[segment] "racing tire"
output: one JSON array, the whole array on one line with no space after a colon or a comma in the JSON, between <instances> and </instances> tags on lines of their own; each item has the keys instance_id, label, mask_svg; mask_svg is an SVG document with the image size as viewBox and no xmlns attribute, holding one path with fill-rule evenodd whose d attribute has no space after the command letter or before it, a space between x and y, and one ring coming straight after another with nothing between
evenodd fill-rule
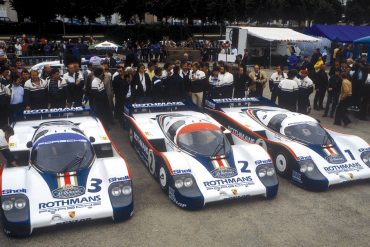
<instances>
[{"instance_id":1,"label":"racing tire","mask_svg":"<svg viewBox=\"0 0 370 247\"><path fill-rule=\"evenodd\" d=\"M130 126L129 131L129 139L131 146L134 146L134 132L132 128Z\"/></svg>"},{"instance_id":2,"label":"racing tire","mask_svg":"<svg viewBox=\"0 0 370 247\"><path fill-rule=\"evenodd\" d=\"M278 153L275 158L275 165L277 173L285 177L288 177L290 174L290 170L288 160L286 156L282 153Z\"/></svg>"},{"instance_id":3,"label":"racing tire","mask_svg":"<svg viewBox=\"0 0 370 247\"><path fill-rule=\"evenodd\" d=\"M167 167L165 167L162 163L159 168L158 174L158 178L161 189L166 193L168 193L169 183L170 179L170 175L168 171Z\"/></svg>"}]
</instances>

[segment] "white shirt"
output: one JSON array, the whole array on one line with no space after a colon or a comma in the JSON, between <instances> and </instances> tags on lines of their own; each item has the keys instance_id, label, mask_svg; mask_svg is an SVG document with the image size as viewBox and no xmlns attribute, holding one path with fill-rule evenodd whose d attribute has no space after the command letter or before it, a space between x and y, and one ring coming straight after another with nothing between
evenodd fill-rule
<instances>
[{"instance_id":1,"label":"white shirt","mask_svg":"<svg viewBox=\"0 0 370 247\"><path fill-rule=\"evenodd\" d=\"M72 76L68 72L63 75L63 79L64 83L68 85L69 84L74 84L76 83L75 74L77 73L73 73ZM76 79L81 81L83 80L83 76L82 73L78 73L78 78Z\"/></svg>"},{"instance_id":2,"label":"white shirt","mask_svg":"<svg viewBox=\"0 0 370 247\"><path fill-rule=\"evenodd\" d=\"M299 84L299 88L303 88L307 89L308 88L313 87L313 82L307 75L305 78L301 79Z\"/></svg>"},{"instance_id":3,"label":"white shirt","mask_svg":"<svg viewBox=\"0 0 370 247\"><path fill-rule=\"evenodd\" d=\"M5 138L5 134L1 128L0 131L0 150L6 149L10 148L8 146L8 143Z\"/></svg>"},{"instance_id":4,"label":"white shirt","mask_svg":"<svg viewBox=\"0 0 370 247\"><path fill-rule=\"evenodd\" d=\"M279 88L283 91L288 92L293 92L298 90L298 84L296 80L286 79L282 80L279 84Z\"/></svg>"},{"instance_id":5,"label":"white shirt","mask_svg":"<svg viewBox=\"0 0 370 247\"><path fill-rule=\"evenodd\" d=\"M234 78L232 74L228 72L223 73L225 74L219 73L218 77L219 79L219 86L228 86L233 84L234 80Z\"/></svg>"},{"instance_id":6,"label":"white shirt","mask_svg":"<svg viewBox=\"0 0 370 247\"><path fill-rule=\"evenodd\" d=\"M142 73L138 73L140 81L143 87L143 91L146 92L146 84L145 73L141 74Z\"/></svg>"},{"instance_id":7,"label":"white shirt","mask_svg":"<svg viewBox=\"0 0 370 247\"><path fill-rule=\"evenodd\" d=\"M367 79L365 83L366 84L370 84L370 74L368 74Z\"/></svg>"},{"instance_id":8,"label":"white shirt","mask_svg":"<svg viewBox=\"0 0 370 247\"><path fill-rule=\"evenodd\" d=\"M11 97L10 104L13 105L23 103L24 91L23 87L21 85L17 85L19 86L13 84L11 88Z\"/></svg>"},{"instance_id":9,"label":"white shirt","mask_svg":"<svg viewBox=\"0 0 370 247\"><path fill-rule=\"evenodd\" d=\"M96 77L92 80L91 87L91 89L99 92L104 91L105 89L104 83L100 78Z\"/></svg>"},{"instance_id":10,"label":"white shirt","mask_svg":"<svg viewBox=\"0 0 370 247\"><path fill-rule=\"evenodd\" d=\"M193 80L202 80L206 78L204 77L206 77L204 72L200 70L197 70L194 75L195 79Z\"/></svg>"},{"instance_id":11,"label":"white shirt","mask_svg":"<svg viewBox=\"0 0 370 247\"><path fill-rule=\"evenodd\" d=\"M274 83L279 84L281 80L285 79L286 77L287 79L287 75L286 73L278 74L278 72L274 72L271 76L270 79L273 80Z\"/></svg>"},{"instance_id":12,"label":"white shirt","mask_svg":"<svg viewBox=\"0 0 370 247\"><path fill-rule=\"evenodd\" d=\"M48 85L46 81L42 79L40 79L40 84L38 85L30 81L32 80L30 79L26 81L24 85L24 89L26 89L30 91L35 91L47 88Z\"/></svg>"},{"instance_id":13,"label":"white shirt","mask_svg":"<svg viewBox=\"0 0 370 247\"><path fill-rule=\"evenodd\" d=\"M114 80L116 76L120 75L119 74L119 72L117 70L112 76L112 80Z\"/></svg>"}]
</instances>

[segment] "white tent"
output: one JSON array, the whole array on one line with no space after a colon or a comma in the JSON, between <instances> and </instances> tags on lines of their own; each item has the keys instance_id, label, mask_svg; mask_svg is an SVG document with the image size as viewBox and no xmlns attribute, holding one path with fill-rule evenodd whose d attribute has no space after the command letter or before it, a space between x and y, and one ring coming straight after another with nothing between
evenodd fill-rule
<instances>
[{"instance_id":1,"label":"white tent","mask_svg":"<svg viewBox=\"0 0 370 247\"><path fill-rule=\"evenodd\" d=\"M247 48L247 44L248 36L256 37L264 40L270 43L270 68L271 66L271 46L272 42L285 42L290 43L290 42L294 43L301 42L318 42L320 39L298 32L288 28L281 28L259 27L255 27L233 26L227 26L226 29L226 39L238 44L238 51L242 51Z\"/></svg>"},{"instance_id":2,"label":"white tent","mask_svg":"<svg viewBox=\"0 0 370 247\"><path fill-rule=\"evenodd\" d=\"M100 43L96 45L95 44L95 49L100 50L113 50L117 51L120 46L116 44L106 41L105 41L101 43Z\"/></svg>"},{"instance_id":3,"label":"white tent","mask_svg":"<svg viewBox=\"0 0 370 247\"><path fill-rule=\"evenodd\" d=\"M248 34L262 39L270 42L274 41L278 41L299 42L297 41L306 42L317 42L320 40L318 39L308 35L303 34L288 28L280 28L258 27L248 27L230 26L230 28L236 28L240 29L247 30Z\"/></svg>"}]
</instances>

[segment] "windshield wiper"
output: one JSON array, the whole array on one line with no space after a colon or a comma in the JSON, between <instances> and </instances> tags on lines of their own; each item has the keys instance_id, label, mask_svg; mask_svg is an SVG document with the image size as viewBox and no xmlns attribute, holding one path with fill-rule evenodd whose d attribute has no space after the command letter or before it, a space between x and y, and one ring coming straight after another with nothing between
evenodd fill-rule
<instances>
[{"instance_id":1,"label":"windshield wiper","mask_svg":"<svg viewBox=\"0 0 370 247\"><path fill-rule=\"evenodd\" d=\"M76 171L77 169L78 171L79 166L81 165L84 158L86 154L87 150L86 149L82 156L77 155L77 156L72 159L66 166L63 170L63 172L67 172L65 171L69 170L74 167L77 167Z\"/></svg>"}]
</instances>

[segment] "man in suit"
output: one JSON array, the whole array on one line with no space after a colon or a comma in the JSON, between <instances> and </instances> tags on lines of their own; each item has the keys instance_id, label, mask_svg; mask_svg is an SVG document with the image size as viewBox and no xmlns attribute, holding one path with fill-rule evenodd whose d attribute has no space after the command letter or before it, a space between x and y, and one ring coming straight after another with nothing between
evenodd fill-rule
<instances>
[{"instance_id":1,"label":"man in suit","mask_svg":"<svg viewBox=\"0 0 370 247\"><path fill-rule=\"evenodd\" d=\"M133 95L134 99L137 103L141 103L150 102L151 100L150 96L152 88L152 83L147 73L145 73L145 65L141 63L138 67L136 74L134 75L132 84L133 86Z\"/></svg>"}]
</instances>

